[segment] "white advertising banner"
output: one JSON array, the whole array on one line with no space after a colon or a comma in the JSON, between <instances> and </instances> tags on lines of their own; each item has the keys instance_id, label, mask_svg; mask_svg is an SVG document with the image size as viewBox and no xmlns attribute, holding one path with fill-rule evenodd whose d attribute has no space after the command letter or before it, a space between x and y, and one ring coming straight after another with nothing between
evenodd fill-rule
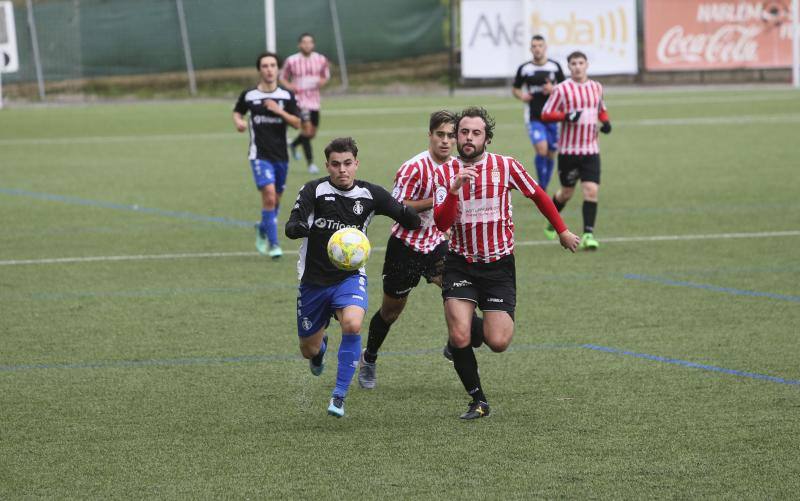
<instances>
[{"instance_id":1,"label":"white advertising banner","mask_svg":"<svg viewBox=\"0 0 800 501\"><path fill-rule=\"evenodd\" d=\"M586 53L589 60L590 75L619 74L637 74L636 0L475 0L461 0L461 28L462 76L466 78L493 78L512 77L520 64L531 58L529 47L531 35L538 34L544 36L548 45L548 57L560 62L567 74L566 56L577 49Z\"/></svg>"},{"instance_id":2,"label":"white advertising banner","mask_svg":"<svg viewBox=\"0 0 800 501\"><path fill-rule=\"evenodd\" d=\"M461 60L462 76L466 78L483 78L512 77L522 60L529 38L523 22L523 0L461 0Z\"/></svg>"},{"instance_id":3,"label":"white advertising banner","mask_svg":"<svg viewBox=\"0 0 800 501\"><path fill-rule=\"evenodd\" d=\"M10 73L17 72L19 68L19 60L17 50L13 5L10 1L0 1L0 72Z\"/></svg>"}]
</instances>

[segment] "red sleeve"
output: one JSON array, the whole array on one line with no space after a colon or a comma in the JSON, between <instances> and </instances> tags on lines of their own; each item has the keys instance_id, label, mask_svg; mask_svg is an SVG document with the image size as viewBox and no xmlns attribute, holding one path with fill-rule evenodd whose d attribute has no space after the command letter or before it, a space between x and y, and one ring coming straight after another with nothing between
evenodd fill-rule
<instances>
[{"instance_id":1,"label":"red sleeve","mask_svg":"<svg viewBox=\"0 0 800 501\"><path fill-rule=\"evenodd\" d=\"M599 113L598 118L600 122L607 122L610 120L609 117L607 110L603 107Z\"/></svg>"},{"instance_id":2,"label":"red sleeve","mask_svg":"<svg viewBox=\"0 0 800 501\"><path fill-rule=\"evenodd\" d=\"M563 105L560 87L556 86L542 109L541 118L542 122L559 122L565 120L565 113L562 109Z\"/></svg>"},{"instance_id":3,"label":"red sleeve","mask_svg":"<svg viewBox=\"0 0 800 501\"><path fill-rule=\"evenodd\" d=\"M551 199L542 188L537 189L532 198L541 213L545 216L556 231L559 234L568 229Z\"/></svg>"},{"instance_id":4,"label":"red sleeve","mask_svg":"<svg viewBox=\"0 0 800 501\"><path fill-rule=\"evenodd\" d=\"M449 230L455 221L457 215L458 203L458 195L453 194L448 191L442 203L436 204L434 208L434 220L438 229L443 232L445 232ZM441 198L438 192L436 198L437 200ZM437 190L444 190L447 188L441 187Z\"/></svg>"},{"instance_id":5,"label":"red sleeve","mask_svg":"<svg viewBox=\"0 0 800 501\"><path fill-rule=\"evenodd\" d=\"M558 233L564 232L567 228L554 204L544 189L541 188L519 162L511 158L508 159L511 185L533 201L539 210L548 220Z\"/></svg>"}]
</instances>

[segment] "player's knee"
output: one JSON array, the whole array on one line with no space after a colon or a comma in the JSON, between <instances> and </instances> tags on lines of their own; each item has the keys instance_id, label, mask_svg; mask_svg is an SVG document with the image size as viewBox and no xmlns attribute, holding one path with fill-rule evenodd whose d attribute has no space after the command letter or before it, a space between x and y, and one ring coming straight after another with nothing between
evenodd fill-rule
<instances>
[{"instance_id":1,"label":"player's knee","mask_svg":"<svg viewBox=\"0 0 800 501\"><path fill-rule=\"evenodd\" d=\"M301 340L300 349L301 355L306 359L310 359L317 355L319 351L320 347L314 346L313 345L304 343Z\"/></svg>"},{"instance_id":2,"label":"player's knee","mask_svg":"<svg viewBox=\"0 0 800 501\"><path fill-rule=\"evenodd\" d=\"M593 183L588 183L583 186L583 196L585 200L596 201L598 196L598 186Z\"/></svg>"},{"instance_id":3,"label":"player's knee","mask_svg":"<svg viewBox=\"0 0 800 501\"><path fill-rule=\"evenodd\" d=\"M471 339L470 334L468 330L450 329L449 334L449 338L450 344L458 348L464 348L470 345Z\"/></svg>"},{"instance_id":4,"label":"player's knee","mask_svg":"<svg viewBox=\"0 0 800 501\"><path fill-rule=\"evenodd\" d=\"M506 351L510 345L510 338L502 340L492 339L491 340L487 338L484 343L495 353L500 353Z\"/></svg>"},{"instance_id":5,"label":"player's knee","mask_svg":"<svg viewBox=\"0 0 800 501\"><path fill-rule=\"evenodd\" d=\"M357 333L361 332L362 326L362 319L346 317L342 319L341 323L342 333Z\"/></svg>"}]
</instances>

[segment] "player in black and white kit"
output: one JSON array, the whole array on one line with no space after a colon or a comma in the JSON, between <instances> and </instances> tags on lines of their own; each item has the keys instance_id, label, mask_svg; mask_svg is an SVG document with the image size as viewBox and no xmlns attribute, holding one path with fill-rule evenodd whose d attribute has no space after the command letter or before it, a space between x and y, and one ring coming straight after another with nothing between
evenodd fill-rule
<instances>
[{"instance_id":1,"label":"player in black and white kit","mask_svg":"<svg viewBox=\"0 0 800 501\"><path fill-rule=\"evenodd\" d=\"M534 147L536 154L534 161L540 186L546 190L553 171L558 141L558 127L556 123L545 123L541 121L541 111L555 85L565 80L565 76L559 63L546 57L546 44L544 38L540 35L533 35L530 48L533 59L524 63L518 68L513 84L512 92L515 97L525 103L525 122L531 142Z\"/></svg>"},{"instance_id":2,"label":"player in black and white kit","mask_svg":"<svg viewBox=\"0 0 800 501\"><path fill-rule=\"evenodd\" d=\"M244 90L240 95L233 110L233 119L238 132L250 131L249 158L256 187L261 192L262 202L261 221L256 226L256 247L259 253L278 259L283 254L278 241L277 220L280 198L285 186L288 168L288 159L286 137L287 125L296 128L301 126L301 114L296 102L294 94L278 85L278 75L280 60L275 53L265 52L258 56L256 66L259 71L260 81L257 86ZM244 119L249 113L249 121Z\"/></svg>"},{"instance_id":3,"label":"player in black and white kit","mask_svg":"<svg viewBox=\"0 0 800 501\"><path fill-rule=\"evenodd\" d=\"M300 282L297 306L297 322L301 354L308 360L313 375L321 375L323 368L323 358L328 345L325 330L334 314L343 329L338 355L337 380L328 409L328 414L340 417L344 415L344 401L352 378L357 368L361 350L361 326L368 307L367 278L364 268L354 271L338 270L327 257L327 243L332 234L341 228L353 227L365 232L374 215L387 215L409 230L419 228L421 221L416 210L397 201L383 188L368 182L354 179L359 164L357 158L358 149L353 138L339 138L333 140L325 149L327 177L308 182L301 189L286 225L285 235L292 239L304 238L299 253L298 270Z\"/></svg>"}]
</instances>

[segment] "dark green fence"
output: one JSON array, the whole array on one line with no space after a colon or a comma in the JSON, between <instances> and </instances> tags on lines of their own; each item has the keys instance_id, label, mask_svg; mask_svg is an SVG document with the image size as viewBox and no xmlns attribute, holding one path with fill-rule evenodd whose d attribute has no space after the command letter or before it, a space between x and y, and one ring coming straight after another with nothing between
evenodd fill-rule
<instances>
[{"instance_id":1,"label":"dark green fence","mask_svg":"<svg viewBox=\"0 0 800 501\"><path fill-rule=\"evenodd\" d=\"M73 79L173 72L186 70L175 0L46 0L33 3L33 7L44 79L49 82ZM442 0L337 0L337 4L343 44L348 64L379 61L436 53L446 50L445 23L448 9ZM252 66L256 55L266 47L264 0L183 0L193 61L196 70ZM296 52L297 36L303 32L315 33L318 49L336 63L337 57L329 0L275 0L277 50L283 56ZM36 81L33 52L25 4L17 2L15 9L20 67L19 73L2 75L5 83Z\"/></svg>"}]
</instances>

